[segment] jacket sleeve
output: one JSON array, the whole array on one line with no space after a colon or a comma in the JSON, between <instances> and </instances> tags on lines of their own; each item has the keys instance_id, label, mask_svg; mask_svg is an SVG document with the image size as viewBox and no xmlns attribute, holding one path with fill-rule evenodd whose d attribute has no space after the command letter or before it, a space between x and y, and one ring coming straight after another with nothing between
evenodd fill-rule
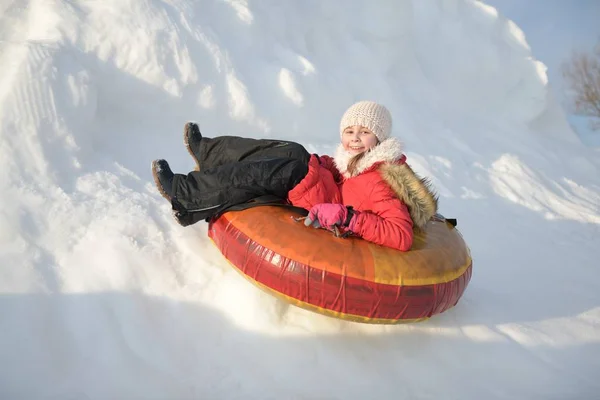
<instances>
[{"instance_id":1,"label":"jacket sleeve","mask_svg":"<svg viewBox=\"0 0 600 400\"><path fill-rule=\"evenodd\" d=\"M352 224L352 230L355 234L368 241L384 246L394 248L401 251L409 251L413 242L413 223L406 204L399 200L388 186L383 182L376 185L372 194L372 198L379 199L374 204L371 211L363 211L356 214L355 219Z\"/></svg>"},{"instance_id":2,"label":"jacket sleeve","mask_svg":"<svg viewBox=\"0 0 600 400\"><path fill-rule=\"evenodd\" d=\"M342 182L343 178L339 170L338 170L332 157L325 155L319 157L320 165L330 171L333 177L335 182L338 184Z\"/></svg>"},{"instance_id":3,"label":"jacket sleeve","mask_svg":"<svg viewBox=\"0 0 600 400\"><path fill-rule=\"evenodd\" d=\"M308 166L308 172L304 179L290 191L288 193L288 199L292 205L309 210L316 204L325 203L341 203L341 196L338 188L330 171L322 166L317 155L311 155Z\"/></svg>"}]
</instances>

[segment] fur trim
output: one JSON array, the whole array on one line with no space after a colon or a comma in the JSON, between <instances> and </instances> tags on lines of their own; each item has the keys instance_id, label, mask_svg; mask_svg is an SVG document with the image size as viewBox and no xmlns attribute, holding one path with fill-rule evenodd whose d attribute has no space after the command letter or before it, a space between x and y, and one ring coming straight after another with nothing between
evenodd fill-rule
<instances>
[{"instance_id":1,"label":"fur trim","mask_svg":"<svg viewBox=\"0 0 600 400\"><path fill-rule=\"evenodd\" d=\"M365 155L358 163L356 171L352 176L356 176L367 170L378 162L388 162L392 163L397 161L403 156L401 142L395 138L388 138L372 148ZM340 144L337 149L334 158L336 166L345 178L351 177L347 170L347 167L354 155L348 152L344 149L343 144Z\"/></svg>"},{"instance_id":2,"label":"fur trim","mask_svg":"<svg viewBox=\"0 0 600 400\"><path fill-rule=\"evenodd\" d=\"M419 229L423 229L427 222L437 213L438 205L438 196L433 190L430 181L426 178L420 178L406 163L402 164L392 164L386 163L379 168L382 177L390 186L399 197L408 207L414 226Z\"/></svg>"}]
</instances>

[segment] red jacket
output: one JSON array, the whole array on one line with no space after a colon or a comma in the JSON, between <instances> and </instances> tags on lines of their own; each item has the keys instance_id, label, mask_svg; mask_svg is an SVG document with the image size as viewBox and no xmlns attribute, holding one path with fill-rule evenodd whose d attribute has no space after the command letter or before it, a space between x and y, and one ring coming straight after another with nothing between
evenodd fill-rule
<instances>
[{"instance_id":1,"label":"red jacket","mask_svg":"<svg viewBox=\"0 0 600 400\"><path fill-rule=\"evenodd\" d=\"M335 158L314 155L310 158L308 175L288 194L288 199L293 205L308 209L318 203L338 203L353 207L356 212L353 234L371 242L403 251L411 249L413 238L413 227L421 228L437 211L437 199L424 180L418 178L405 162L406 158L402 153L400 143L393 137L382 142L368 152L358 163L354 174L350 175L346 168L352 156L340 146L336 152Z\"/></svg>"},{"instance_id":2,"label":"red jacket","mask_svg":"<svg viewBox=\"0 0 600 400\"><path fill-rule=\"evenodd\" d=\"M302 181L288 193L288 200L295 206L304 208L310 210L314 205L322 203L342 203L342 198L338 185L343 179L340 173L335 166L332 158L326 155L318 157L314 154L310 157L308 173Z\"/></svg>"}]
</instances>

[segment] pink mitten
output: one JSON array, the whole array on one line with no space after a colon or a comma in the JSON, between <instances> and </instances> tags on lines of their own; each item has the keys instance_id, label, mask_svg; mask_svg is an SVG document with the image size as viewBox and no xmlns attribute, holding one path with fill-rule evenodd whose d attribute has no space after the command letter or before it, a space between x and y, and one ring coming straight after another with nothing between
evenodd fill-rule
<instances>
[{"instance_id":1,"label":"pink mitten","mask_svg":"<svg viewBox=\"0 0 600 400\"><path fill-rule=\"evenodd\" d=\"M304 222L306 226L313 226L314 228L318 228L322 227L326 229L331 229L335 226L344 227L348 227L354 217L354 212L347 207L341 204L323 203L313 206Z\"/></svg>"}]
</instances>

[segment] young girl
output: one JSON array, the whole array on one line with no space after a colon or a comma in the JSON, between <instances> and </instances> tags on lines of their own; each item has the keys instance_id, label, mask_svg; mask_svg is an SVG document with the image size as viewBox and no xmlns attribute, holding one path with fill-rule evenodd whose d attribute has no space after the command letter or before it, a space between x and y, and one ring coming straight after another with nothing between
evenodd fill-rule
<instances>
[{"instance_id":1,"label":"young girl","mask_svg":"<svg viewBox=\"0 0 600 400\"><path fill-rule=\"evenodd\" d=\"M400 142L391 136L392 120L389 111L382 105L367 101L361 101L351 106L344 114L340 123L341 142L334 157L310 155L297 143L290 142L246 139L234 137L203 138L195 125L188 123L184 137L188 149L198 164L199 170L186 175L173 174L164 159L153 162L153 174L159 190L172 204L177 219L183 226L217 215L233 205L246 202L265 195L274 195L295 206L310 210L305 225L330 229L336 226L342 230L377 244L405 251L411 249L413 238L413 228L422 228L437 211L437 197L431 190L427 181L418 177L407 164Z\"/></svg>"}]
</instances>

